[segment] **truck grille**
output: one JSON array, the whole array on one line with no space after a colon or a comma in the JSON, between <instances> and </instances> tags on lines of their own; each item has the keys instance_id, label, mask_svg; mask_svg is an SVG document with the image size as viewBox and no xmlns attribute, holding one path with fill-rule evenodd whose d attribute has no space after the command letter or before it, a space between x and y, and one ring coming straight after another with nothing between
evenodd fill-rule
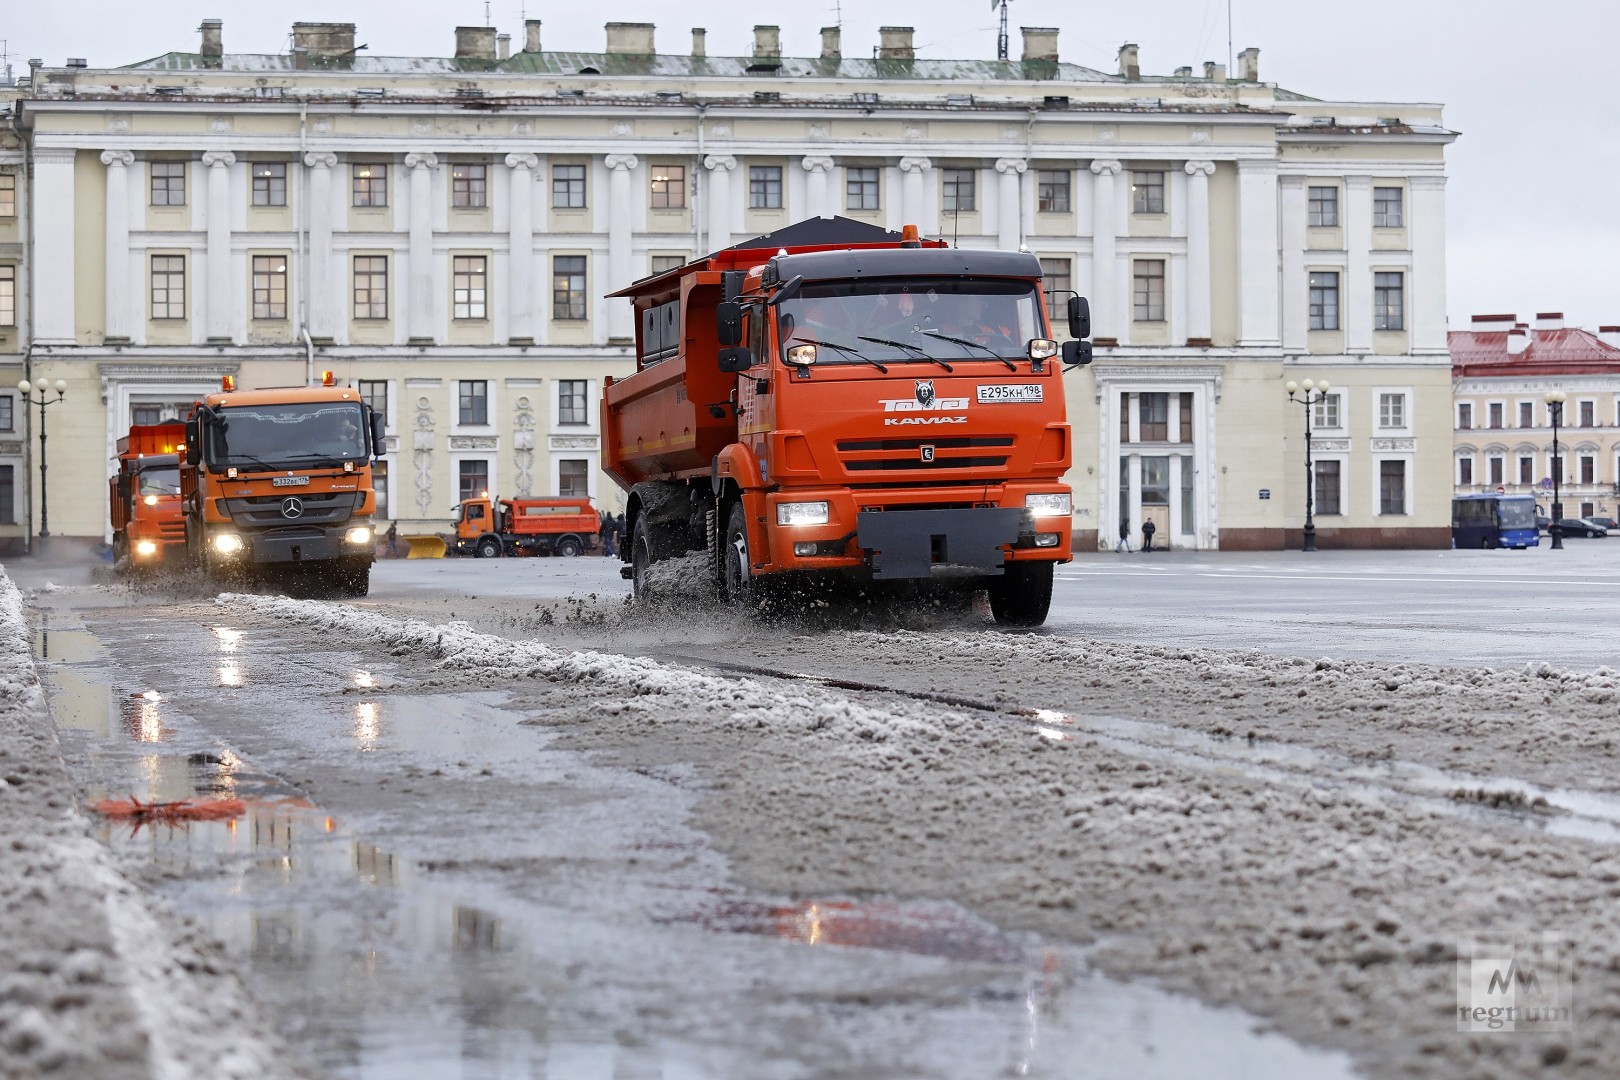
<instances>
[{"instance_id":1,"label":"truck grille","mask_svg":"<svg viewBox=\"0 0 1620 1080\"><path fill-rule=\"evenodd\" d=\"M1009 458L1004 455L958 455L950 452L965 450L1013 447L1015 440L1012 436L933 437L921 437L840 441L837 445L841 463L849 472L896 471L948 471L962 469L1004 468ZM924 446L931 446L935 452L932 460L923 460L921 454Z\"/></svg>"},{"instance_id":2,"label":"truck grille","mask_svg":"<svg viewBox=\"0 0 1620 1080\"><path fill-rule=\"evenodd\" d=\"M221 500L228 515L240 526L304 526L338 524L347 521L364 499L364 492L346 492L310 493L289 492L284 494L225 499ZM296 498L301 504L301 513L292 518L283 514L283 507L288 498Z\"/></svg>"},{"instance_id":3,"label":"truck grille","mask_svg":"<svg viewBox=\"0 0 1620 1080\"><path fill-rule=\"evenodd\" d=\"M183 520L166 520L159 523L158 531L161 539L184 539L185 533L185 524Z\"/></svg>"}]
</instances>

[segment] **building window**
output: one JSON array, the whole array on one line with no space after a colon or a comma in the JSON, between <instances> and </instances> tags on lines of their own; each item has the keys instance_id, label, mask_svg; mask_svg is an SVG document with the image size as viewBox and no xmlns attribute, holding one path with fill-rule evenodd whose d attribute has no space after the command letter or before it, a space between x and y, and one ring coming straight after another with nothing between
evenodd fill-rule
<instances>
[{"instance_id":1,"label":"building window","mask_svg":"<svg viewBox=\"0 0 1620 1080\"><path fill-rule=\"evenodd\" d=\"M354 163L352 167L352 206L359 208L387 207L388 203L387 196L387 165L383 163Z\"/></svg>"},{"instance_id":2,"label":"building window","mask_svg":"<svg viewBox=\"0 0 1620 1080\"><path fill-rule=\"evenodd\" d=\"M1046 213L1069 213L1071 205L1070 193L1071 185L1071 173L1067 170L1037 170L1037 185L1038 211Z\"/></svg>"},{"instance_id":3,"label":"building window","mask_svg":"<svg viewBox=\"0 0 1620 1080\"><path fill-rule=\"evenodd\" d=\"M1147 259L1133 260L1133 317L1135 322L1162 322L1165 318L1165 260Z\"/></svg>"},{"instance_id":4,"label":"building window","mask_svg":"<svg viewBox=\"0 0 1620 1080\"><path fill-rule=\"evenodd\" d=\"M1518 413L1519 417L1518 426L1522 429L1534 428L1533 409L1533 402L1526 401L1518 402Z\"/></svg>"},{"instance_id":5,"label":"building window","mask_svg":"<svg viewBox=\"0 0 1620 1080\"><path fill-rule=\"evenodd\" d=\"M15 467L11 465L0 465L0 523L15 523L16 519L15 476Z\"/></svg>"},{"instance_id":6,"label":"building window","mask_svg":"<svg viewBox=\"0 0 1620 1080\"><path fill-rule=\"evenodd\" d=\"M558 486L558 496L566 498L585 498L589 496L588 476L589 462L583 459L561 459L559 463Z\"/></svg>"},{"instance_id":7,"label":"building window","mask_svg":"<svg viewBox=\"0 0 1620 1080\"><path fill-rule=\"evenodd\" d=\"M16 216L16 173L0 172L0 217L8 218Z\"/></svg>"},{"instance_id":8,"label":"building window","mask_svg":"<svg viewBox=\"0 0 1620 1080\"><path fill-rule=\"evenodd\" d=\"M1501 456L1492 456L1487 459L1487 472L1488 482L1492 485L1503 485L1505 481L1505 462Z\"/></svg>"},{"instance_id":9,"label":"building window","mask_svg":"<svg viewBox=\"0 0 1620 1080\"><path fill-rule=\"evenodd\" d=\"M1169 395L1165 393L1140 393L1138 397L1138 410L1139 414L1138 431L1140 442L1168 442L1168 413Z\"/></svg>"},{"instance_id":10,"label":"building window","mask_svg":"<svg viewBox=\"0 0 1620 1080\"><path fill-rule=\"evenodd\" d=\"M782 190L782 168L778 166L749 166L749 206L753 209L779 209L783 207Z\"/></svg>"},{"instance_id":11,"label":"building window","mask_svg":"<svg viewBox=\"0 0 1620 1080\"><path fill-rule=\"evenodd\" d=\"M1165 173L1161 171L1132 171L1132 212L1136 214L1164 214L1164 195Z\"/></svg>"},{"instance_id":12,"label":"building window","mask_svg":"<svg viewBox=\"0 0 1620 1080\"><path fill-rule=\"evenodd\" d=\"M1589 485L1595 483L1595 455L1583 454L1578 456L1578 482L1584 485Z\"/></svg>"},{"instance_id":13,"label":"building window","mask_svg":"<svg viewBox=\"0 0 1620 1080\"><path fill-rule=\"evenodd\" d=\"M1308 191L1308 225L1314 227L1335 227L1339 226L1338 190L1337 186L1309 186Z\"/></svg>"},{"instance_id":14,"label":"building window","mask_svg":"<svg viewBox=\"0 0 1620 1080\"><path fill-rule=\"evenodd\" d=\"M1382 429L1398 429L1406 427L1405 404L1407 396L1403 393L1379 393L1379 413L1378 426Z\"/></svg>"},{"instance_id":15,"label":"building window","mask_svg":"<svg viewBox=\"0 0 1620 1080\"><path fill-rule=\"evenodd\" d=\"M384 320L388 318L388 260L386 256L355 256L353 263L354 318Z\"/></svg>"},{"instance_id":16,"label":"building window","mask_svg":"<svg viewBox=\"0 0 1620 1080\"><path fill-rule=\"evenodd\" d=\"M879 199L879 170L875 167L858 167L846 169L846 207L850 210L876 210L880 208Z\"/></svg>"},{"instance_id":17,"label":"building window","mask_svg":"<svg viewBox=\"0 0 1620 1080\"><path fill-rule=\"evenodd\" d=\"M1309 273L1309 329L1333 331L1340 329L1339 310L1339 274L1335 272L1314 272Z\"/></svg>"},{"instance_id":18,"label":"building window","mask_svg":"<svg viewBox=\"0 0 1620 1080\"><path fill-rule=\"evenodd\" d=\"M651 207L655 209L681 209L686 207L686 183L684 166L670 165L654 165L652 169L651 188Z\"/></svg>"},{"instance_id":19,"label":"building window","mask_svg":"<svg viewBox=\"0 0 1620 1080\"><path fill-rule=\"evenodd\" d=\"M451 185L452 207L459 209L481 209L487 207L487 165L475 163L460 163L451 165Z\"/></svg>"},{"instance_id":20,"label":"building window","mask_svg":"<svg viewBox=\"0 0 1620 1080\"><path fill-rule=\"evenodd\" d=\"M1374 207L1374 227L1389 228L1399 228L1404 226L1403 199L1403 189L1399 187L1375 187L1373 193Z\"/></svg>"},{"instance_id":21,"label":"building window","mask_svg":"<svg viewBox=\"0 0 1620 1080\"><path fill-rule=\"evenodd\" d=\"M185 206L185 179L188 163L183 161L152 161L149 166L150 170L151 206Z\"/></svg>"},{"instance_id":22,"label":"building window","mask_svg":"<svg viewBox=\"0 0 1620 1080\"><path fill-rule=\"evenodd\" d=\"M1461 430L1468 430L1473 428L1472 406L1471 403L1458 403L1457 410L1457 427Z\"/></svg>"},{"instance_id":23,"label":"building window","mask_svg":"<svg viewBox=\"0 0 1620 1080\"><path fill-rule=\"evenodd\" d=\"M253 316L254 320L285 320L287 316L287 257L280 255L266 256L252 256L252 294Z\"/></svg>"},{"instance_id":24,"label":"building window","mask_svg":"<svg viewBox=\"0 0 1620 1080\"><path fill-rule=\"evenodd\" d=\"M484 496L489 490L489 462L485 459L464 459L458 463L459 483L459 501L463 502Z\"/></svg>"},{"instance_id":25,"label":"building window","mask_svg":"<svg viewBox=\"0 0 1620 1080\"><path fill-rule=\"evenodd\" d=\"M1595 427L1595 401L1583 400L1578 403L1578 414L1579 426L1585 428Z\"/></svg>"},{"instance_id":26,"label":"building window","mask_svg":"<svg viewBox=\"0 0 1620 1080\"><path fill-rule=\"evenodd\" d=\"M1320 397L1313 407L1314 414L1312 420L1313 428L1336 429L1341 428L1341 396L1337 393L1328 393Z\"/></svg>"},{"instance_id":27,"label":"building window","mask_svg":"<svg viewBox=\"0 0 1620 1080\"><path fill-rule=\"evenodd\" d=\"M1493 402L1488 404L1488 426L1492 429L1502 429L1504 425L1504 405L1500 402Z\"/></svg>"},{"instance_id":28,"label":"building window","mask_svg":"<svg viewBox=\"0 0 1620 1080\"><path fill-rule=\"evenodd\" d=\"M1329 459L1314 461L1314 491L1315 513L1319 515L1337 515L1342 513L1340 499L1341 461Z\"/></svg>"},{"instance_id":29,"label":"building window","mask_svg":"<svg viewBox=\"0 0 1620 1080\"><path fill-rule=\"evenodd\" d=\"M1457 459L1458 469L1458 484L1462 486L1471 486L1473 482L1473 457L1464 456Z\"/></svg>"},{"instance_id":30,"label":"building window","mask_svg":"<svg viewBox=\"0 0 1620 1080\"><path fill-rule=\"evenodd\" d=\"M652 274L660 274L675 270L685 265L688 260L686 255L665 255L651 255L650 269Z\"/></svg>"},{"instance_id":31,"label":"building window","mask_svg":"<svg viewBox=\"0 0 1620 1080\"><path fill-rule=\"evenodd\" d=\"M0 265L0 327L13 327L17 326L16 303L16 267L12 265Z\"/></svg>"},{"instance_id":32,"label":"building window","mask_svg":"<svg viewBox=\"0 0 1620 1080\"><path fill-rule=\"evenodd\" d=\"M386 427L388 412L388 380L359 380L357 386L361 400L376 415L383 418L383 422Z\"/></svg>"},{"instance_id":33,"label":"building window","mask_svg":"<svg viewBox=\"0 0 1620 1080\"><path fill-rule=\"evenodd\" d=\"M252 183L252 205L256 207L283 207L287 206L286 193L286 164L279 162L254 162L251 167Z\"/></svg>"},{"instance_id":34,"label":"building window","mask_svg":"<svg viewBox=\"0 0 1620 1080\"><path fill-rule=\"evenodd\" d=\"M488 425L488 383L484 380L461 380L458 384L458 424L463 425Z\"/></svg>"},{"instance_id":35,"label":"building window","mask_svg":"<svg viewBox=\"0 0 1620 1080\"><path fill-rule=\"evenodd\" d=\"M585 425L589 422L587 401L588 393L586 380L558 380L558 425Z\"/></svg>"},{"instance_id":36,"label":"building window","mask_svg":"<svg viewBox=\"0 0 1620 1080\"><path fill-rule=\"evenodd\" d=\"M553 320L581 321L586 319L586 256L554 256L553 261Z\"/></svg>"},{"instance_id":37,"label":"building window","mask_svg":"<svg viewBox=\"0 0 1620 1080\"><path fill-rule=\"evenodd\" d=\"M976 171L971 169L955 168L942 169L942 179L943 211L947 213L972 212L976 210Z\"/></svg>"},{"instance_id":38,"label":"building window","mask_svg":"<svg viewBox=\"0 0 1620 1080\"><path fill-rule=\"evenodd\" d=\"M15 398L9 394L0 396L0 432L9 433L14 431L15 419Z\"/></svg>"},{"instance_id":39,"label":"building window","mask_svg":"<svg viewBox=\"0 0 1620 1080\"><path fill-rule=\"evenodd\" d=\"M1400 272L1375 272L1374 330L1395 331L1404 330L1404 274Z\"/></svg>"},{"instance_id":40,"label":"building window","mask_svg":"<svg viewBox=\"0 0 1620 1080\"><path fill-rule=\"evenodd\" d=\"M552 207L559 209L577 209L586 207L586 167L581 164L559 164L552 167Z\"/></svg>"},{"instance_id":41,"label":"building window","mask_svg":"<svg viewBox=\"0 0 1620 1080\"><path fill-rule=\"evenodd\" d=\"M372 462L372 475L374 491L375 518L380 521L388 521L390 518L388 492L388 461L378 458Z\"/></svg>"},{"instance_id":42,"label":"building window","mask_svg":"<svg viewBox=\"0 0 1620 1080\"><path fill-rule=\"evenodd\" d=\"M1380 515L1402 515L1406 513L1405 489L1406 463L1400 460L1386 460L1380 462Z\"/></svg>"},{"instance_id":43,"label":"building window","mask_svg":"<svg viewBox=\"0 0 1620 1080\"><path fill-rule=\"evenodd\" d=\"M481 320L487 318L487 258L483 256L455 256L452 261L453 291L453 318L460 320Z\"/></svg>"},{"instance_id":44,"label":"building window","mask_svg":"<svg viewBox=\"0 0 1620 1080\"><path fill-rule=\"evenodd\" d=\"M1532 456L1521 454L1518 458L1518 484L1523 485L1530 485L1534 483L1534 460Z\"/></svg>"},{"instance_id":45,"label":"building window","mask_svg":"<svg viewBox=\"0 0 1620 1080\"><path fill-rule=\"evenodd\" d=\"M1072 264L1069 258L1041 258L1040 262L1049 314L1054 324L1061 324L1066 318L1068 296L1072 291Z\"/></svg>"},{"instance_id":46,"label":"building window","mask_svg":"<svg viewBox=\"0 0 1620 1080\"><path fill-rule=\"evenodd\" d=\"M185 319L185 257L176 255L157 255L151 257L151 319Z\"/></svg>"}]
</instances>

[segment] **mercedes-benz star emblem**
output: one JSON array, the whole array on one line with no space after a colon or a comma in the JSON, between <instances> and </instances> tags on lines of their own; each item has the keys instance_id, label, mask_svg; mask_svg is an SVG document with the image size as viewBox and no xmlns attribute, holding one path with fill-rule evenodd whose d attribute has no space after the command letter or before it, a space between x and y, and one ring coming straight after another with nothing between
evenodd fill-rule
<instances>
[{"instance_id":1,"label":"mercedes-benz star emblem","mask_svg":"<svg viewBox=\"0 0 1620 1080\"><path fill-rule=\"evenodd\" d=\"M304 509L301 499L294 497L289 497L283 500L281 507L281 512L283 516L290 519L301 517Z\"/></svg>"}]
</instances>

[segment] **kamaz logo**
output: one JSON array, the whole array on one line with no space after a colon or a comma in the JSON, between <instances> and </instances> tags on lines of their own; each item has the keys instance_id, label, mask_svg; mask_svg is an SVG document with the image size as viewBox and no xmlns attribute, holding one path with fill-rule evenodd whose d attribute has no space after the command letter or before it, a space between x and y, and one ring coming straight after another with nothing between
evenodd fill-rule
<instances>
[{"instance_id":1,"label":"kamaz logo","mask_svg":"<svg viewBox=\"0 0 1620 1080\"><path fill-rule=\"evenodd\" d=\"M1487 987L1487 993L1509 993L1515 988L1529 992L1541 993L1542 989L1539 979L1533 968L1527 967L1521 969L1517 964L1517 960L1513 957L1505 970L1497 969L1492 972Z\"/></svg>"}]
</instances>

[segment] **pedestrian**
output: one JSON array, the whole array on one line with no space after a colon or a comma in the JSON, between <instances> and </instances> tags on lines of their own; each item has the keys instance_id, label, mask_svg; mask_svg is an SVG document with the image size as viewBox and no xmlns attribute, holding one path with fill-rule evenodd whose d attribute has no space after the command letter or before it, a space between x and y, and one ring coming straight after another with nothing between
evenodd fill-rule
<instances>
[{"instance_id":1,"label":"pedestrian","mask_svg":"<svg viewBox=\"0 0 1620 1080\"><path fill-rule=\"evenodd\" d=\"M1118 541L1114 552L1118 553L1122 551L1130 554L1129 539L1131 529L1129 519L1123 517L1120 522L1118 533Z\"/></svg>"},{"instance_id":2,"label":"pedestrian","mask_svg":"<svg viewBox=\"0 0 1620 1080\"><path fill-rule=\"evenodd\" d=\"M605 556L612 557L615 553L615 520L612 513L604 511L601 516L599 531L599 537L603 547Z\"/></svg>"},{"instance_id":3,"label":"pedestrian","mask_svg":"<svg viewBox=\"0 0 1620 1080\"><path fill-rule=\"evenodd\" d=\"M1142 552L1148 552L1152 550L1152 545L1153 537L1156 531L1156 527L1152 521L1145 521L1142 527L1143 543Z\"/></svg>"},{"instance_id":4,"label":"pedestrian","mask_svg":"<svg viewBox=\"0 0 1620 1080\"><path fill-rule=\"evenodd\" d=\"M388 557L397 557L399 554L397 521L390 521L389 527L386 532L387 547L386 552Z\"/></svg>"},{"instance_id":5,"label":"pedestrian","mask_svg":"<svg viewBox=\"0 0 1620 1080\"><path fill-rule=\"evenodd\" d=\"M623 514L616 515L613 532L613 539L617 549L621 552L623 551L626 537L625 528L625 520Z\"/></svg>"}]
</instances>

